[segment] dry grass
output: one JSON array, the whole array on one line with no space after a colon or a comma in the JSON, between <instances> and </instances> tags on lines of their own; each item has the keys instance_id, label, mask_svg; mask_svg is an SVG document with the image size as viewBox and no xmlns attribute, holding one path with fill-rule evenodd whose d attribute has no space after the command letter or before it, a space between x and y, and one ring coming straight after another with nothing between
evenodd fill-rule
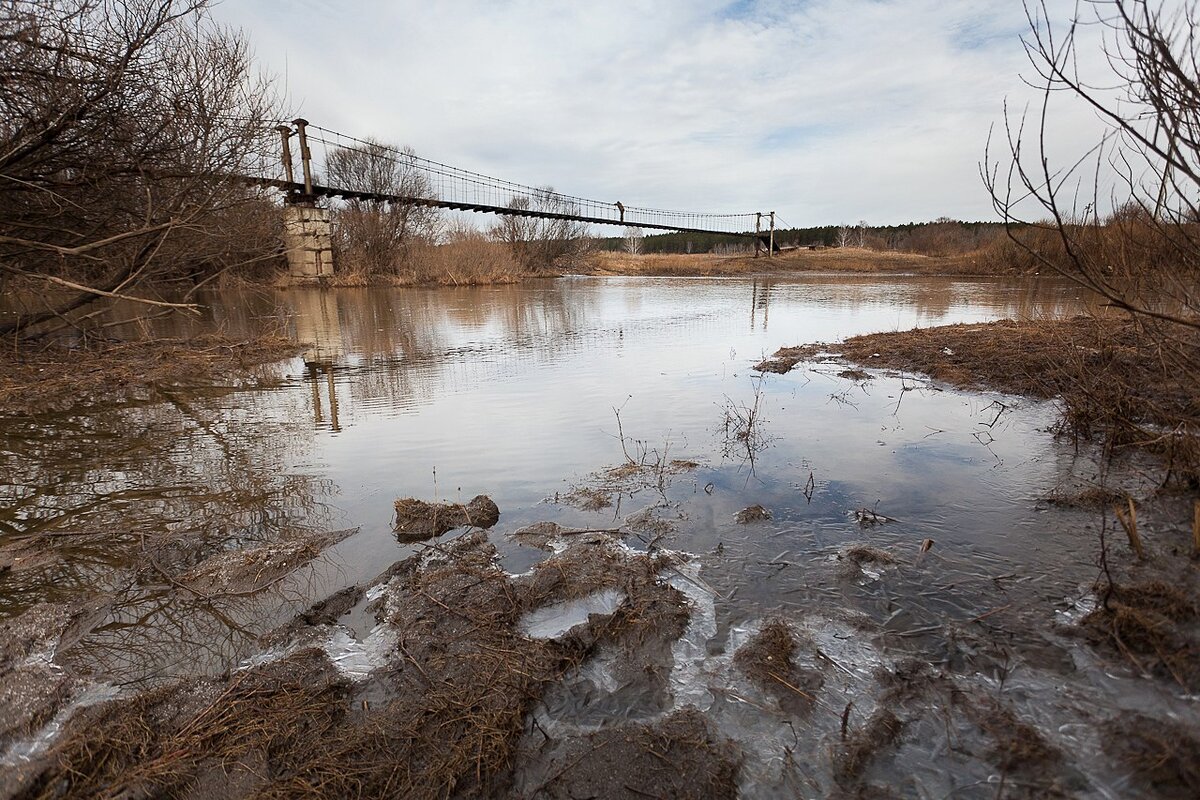
<instances>
[{"instance_id":1,"label":"dry grass","mask_svg":"<svg viewBox=\"0 0 1200 800\"><path fill-rule=\"evenodd\" d=\"M1037 776L1063 759L1062 752L1048 743L1036 728L1018 718L1011 708L988 698L981 698L968 706L968 714L979 728L991 738L993 745L988 755L991 761L1006 773L1017 773Z\"/></svg>"},{"instance_id":2,"label":"dry grass","mask_svg":"<svg viewBox=\"0 0 1200 800\"><path fill-rule=\"evenodd\" d=\"M17 344L9 340L0 353L0 414L22 414L69 409L79 406L142 400L151 397L158 387L191 386L228 383L239 380L260 383L275 379L258 368L293 355L301 349L296 342L277 336L264 336L249 340L239 340L211 333L186 340L161 339L125 342L101 341L75 346Z\"/></svg>"},{"instance_id":3,"label":"dry grass","mask_svg":"<svg viewBox=\"0 0 1200 800\"><path fill-rule=\"evenodd\" d=\"M846 786L859 781L869 765L880 752L894 745L903 731L903 723L889 709L881 708L875 712L865 724L846 737L833 755L833 775L839 785Z\"/></svg>"},{"instance_id":4,"label":"dry grass","mask_svg":"<svg viewBox=\"0 0 1200 800\"><path fill-rule=\"evenodd\" d=\"M636 255L614 252L598 252L590 254L583 263L581 271L590 274L646 276L721 276L784 272L912 273L936 275L996 274L987 266L980 266L967 257L934 257L915 254L854 248L827 248L819 250L789 250L768 258L762 256L756 259L749 255L724 256L710 254L650 254Z\"/></svg>"},{"instance_id":5,"label":"dry grass","mask_svg":"<svg viewBox=\"0 0 1200 800\"><path fill-rule=\"evenodd\" d=\"M532 273L515 259L510 248L502 242L491 241L481 234L463 236L444 244L413 243L396 256L396 263L388 269L382 270L365 267L346 257L338 261L335 275L324 282L326 286L340 287L441 285L446 286L459 286L515 283L541 273ZM278 283L288 285L293 281L286 276L279 276Z\"/></svg>"}]
</instances>

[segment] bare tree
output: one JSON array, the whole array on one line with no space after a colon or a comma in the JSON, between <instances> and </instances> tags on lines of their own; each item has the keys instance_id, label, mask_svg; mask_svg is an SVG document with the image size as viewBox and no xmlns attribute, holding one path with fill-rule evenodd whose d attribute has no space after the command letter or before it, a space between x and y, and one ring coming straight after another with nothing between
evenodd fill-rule
<instances>
[{"instance_id":1,"label":"bare tree","mask_svg":"<svg viewBox=\"0 0 1200 800\"><path fill-rule=\"evenodd\" d=\"M579 215L579 207L570 199L555 192L552 187L544 187L534 191L530 196L517 197L507 205L514 212L504 215L492 230L492 237L509 245L515 258L526 270L533 271L549 268L557 262L582 255L590 246L586 225L573 220L539 216L539 214Z\"/></svg>"},{"instance_id":2,"label":"bare tree","mask_svg":"<svg viewBox=\"0 0 1200 800\"><path fill-rule=\"evenodd\" d=\"M182 305L138 295L137 286L167 280L203 281L232 267L272 257L279 247L258 235L243 236L246 220L261 217L244 209L261 206L264 199L233 176L260 173L271 142L267 121L279 116L269 80L256 75L244 36L214 23L206 12L206 0L127 0L118 4L101 0L4 0L0 6L0 281L24 280L38 289L17 319L0 325L0 334L30 334L100 301L126 297L145 304L177 308Z\"/></svg>"},{"instance_id":3,"label":"bare tree","mask_svg":"<svg viewBox=\"0 0 1200 800\"><path fill-rule=\"evenodd\" d=\"M1006 114L1005 153L993 160L990 141L981 173L995 206L1008 225L1009 237L1041 266L1067 276L1142 319L1200 329L1200 43L1197 39L1197 3L1193 0L1179 4L1138 0L1110 0L1094 3L1063 26L1052 25L1044 3L1026 4L1029 31L1024 43L1043 96L1037 109L1017 116ZM1051 164L1045 135L1054 98L1063 92L1087 104L1105 124L1105 132L1071 163ZM1080 31L1099 28L1104 36L1105 70L1100 74L1081 74L1077 52Z\"/></svg>"},{"instance_id":4,"label":"bare tree","mask_svg":"<svg viewBox=\"0 0 1200 800\"><path fill-rule=\"evenodd\" d=\"M1024 42L1041 90L1041 103L1031 112L1006 118L1005 150L997 161L986 153L982 176L1012 242L1038 267L1064 275L1105 298L1110 306L1128 313L1127 320L1104 319L1095 329L1103 333L1085 347L1063 334L1061 374L1047 377L1061 387L1069 423L1076 432L1104 431L1106 449L1133 445L1163 456L1167 480L1177 475L1193 488L1200 484L1200 422L1195 399L1200 396L1200 52L1198 0L1178 4L1146 0L1108 0L1088 4L1065 26L1051 25L1044 3L1025 6L1030 30ZM1075 160L1060 164L1050 161L1046 131L1054 102L1065 95L1083 103L1104 123L1104 131ZM1098 73L1083 74L1077 54L1092 31L1102 34L1104 59Z\"/></svg>"},{"instance_id":5,"label":"bare tree","mask_svg":"<svg viewBox=\"0 0 1200 800\"><path fill-rule=\"evenodd\" d=\"M624 234L623 245L625 252L631 255L638 255L642 253L643 249L644 234L642 228L631 226L625 228Z\"/></svg>"},{"instance_id":6,"label":"bare tree","mask_svg":"<svg viewBox=\"0 0 1200 800\"><path fill-rule=\"evenodd\" d=\"M866 248L866 238L868 226L866 220L860 220L855 230L855 234L857 242L857 247L862 248Z\"/></svg>"},{"instance_id":7,"label":"bare tree","mask_svg":"<svg viewBox=\"0 0 1200 800\"><path fill-rule=\"evenodd\" d=\"M853 227L846 225L840 225L837 231L835 243L837 247L842 248L849 246L852 239L853 231Z\"/></svg>"},{"instance_id":8,"label":"bare tree","mask_svg":"<svg viewBox=\"0 0 1200 800\"><path fill-rule=\"evenodd\" d=\"M381 203L351 199L334 209L334 245L343 266L370 275L393 273L405 264L414 243L429 243L438 236L441 217L435 208L407 203ZM324 166L330 185L351 190L413 198L432 199L433 193L427 176L415 165L411 148L396 148L373 140L359 146L339 148L330 154Z\"/></svg>"}]
</instances>

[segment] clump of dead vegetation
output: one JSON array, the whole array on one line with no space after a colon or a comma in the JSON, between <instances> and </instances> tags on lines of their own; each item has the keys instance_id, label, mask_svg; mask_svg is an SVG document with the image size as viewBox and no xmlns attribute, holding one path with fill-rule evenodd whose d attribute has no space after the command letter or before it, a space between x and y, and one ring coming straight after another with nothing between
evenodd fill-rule
<instances>
[{"instance_id":1,"label":"clump of dead vegetation","mask_svg":"<svg viewBox=\"0 0 1200 800\"><path fill-rule=\"evenodd\" d=\"M1197 609L1195 601L1179 588L1160 580L1111 584L1103 591L1101 605L1085 617L1082 623L1085 634L1093 644L1113 650L1125 657L1141 672L1169 677L1185 688L1193 689L1200 685L1200 642L1196 625Z\"/></svg>"},{"instance_id":2,"label":"clump of dead vegetation","mask_svg":"<svg viewBox=\"0 0 1200 800\"><path fill-rule=\"evenodd\" d=\"M1062 761L1063 755L1059 749L1049 744L1036 728L1018 718L1011 708L989 698L982 698L967 704L967 712L972 721L992 740L993 745L988 754L991 761L1006 774L1030 776L1037 775Z\"/></svg>"},{"instance_id":3,"label":"clump of dead vegetation","mask_svg":"<svg viewBox=\"0 0 1200 800\"><path fill-rule=\"evenodd\" d=\"M466 526L486 529L495 525L499 518L499 509L491 499L484 495L478 495L466 504L446 503L431 503L413 498L401 498L394 502L395 514L393 524L397 537L402 541L420 541L436 537L453 529Z\"/></svg>"},{"instance_id":4,"label":"clump of dead vegetation","mask_svg":"<svg viewBox=\"0 0 1200 800\"><path fill-rule=\"evenodd\" d=\"M1133 713L1126 713L1102 725L1102 740L1105 753L1130 769L1141 785L1142 789L1153 793L1155 797L1184 799L1200 796L1200 742L1190 730L1172 721Z\"/></svg>"},{"instance_id":5,"label":"clump of dead vegetation","mask_svg":"<svg viewBox=\"0 0 1200 800\"><path fill-rule=\"evenodd\" d=\"M757 634L734 653L734 664L761 689L775 697L785 712L799 714L808 712L815 702L815 693L825 684L821 672L800 666L796 661L800 637L794 628L784 620L776 618L767 621Z\"/></svg>"},{"instance_id":6,"label":"clump of dead vegetation","mask_svg":"<svg viewBox=\"0 0 1200 800\"><path fill-rule=\"evenodd\" d=\"M755 522L768 521L773 517L770 511L761 505L756 504L743 509L737 512L734 516L735 522L739 524L749 524Z\"/></svg>"},{"instance_id":7,"label":"clump of dead vegetation","mask_svg":"<svg viewBox=\"0 0 1200 800\"><path fill-rule=\"evenodd\" d=\"M662 451L639 448L637 457L632 457L617 466L588 475L588 483L574 486L565 494L555 496L555 500L585 511L599 511L613 506L616 500L622 497L632 497L643 491L649 490L663 497L670 484L672 477L695 470L700 464L691 460L667 458L668 445Z\"/></svg>"},{"instance_id":8,"label":"clump of dead vegetation","mask_svg":"<svg viewBox=\"0 0 1200 800\"><path fill-rule=\"evenodd\" d=\"M260 384L279 382L281 378L264 370L263 366L295 355L301 348L296 342L271 334L243 341L214 333L182 340L166 339L127 341L88 338L76 345L23 343L0 348L0 412L7 414L30 414L47 411L62 411L84 406L147 400L170 388L228 384L239 381Z\"/></svg>"},{"instance_id":9,"label":"clump of dead vegetation","mask_svg":"<svg viewBox=\"0 0 1200 800\"><path fill-rule=\"evenodd\" d=\"M892 747L898 740L903 730L903 723L890 709L880 708L861 726L848 734L843 729L843 738L833 755L833 775L836 782L844 787L857 783L878 754Z\"/></svg>"},{"instance_id":10,"label":"clump of dead vegetation","mask_svg":"<svg viewBox=\"0 0 1200 800\"><path fill-rule=\"evenodd\" d=\"M1102 486L1094 486L1074 492L1062 491L1056 491L1047 496L1046 500L1053 505L1066 508L1078 508L1095 510L1108 508L1118 504L1126 504L1130 497L1124 492L1120 490Z\"/></svg>"},{"instance_id":11,"label":"clump of dead vegetation","mask_svg":"<svg viewBox=\"0 0 1200 800\"><path fill-rule=\"evenodd\" d=\"M868 564L891 565L896 563L896 558L886 551L866 545L854 545L846 550L845 557L856 565Z\"/></svg>"},{"instance_id":12,"label":"clump of dead vegetation","mask_svg":"<svg viewBox=\"0 0 1200 800\"><path fill-rule=\"evenodd\" d=\"M205 560L180 576L171 579L172 583L198 595L210 598L220 595L249 595L265 590L319 555L327 548L354 533L356 528L328 533L315 533L246 549L222 552Z\"/></svg>"}]
</instances>

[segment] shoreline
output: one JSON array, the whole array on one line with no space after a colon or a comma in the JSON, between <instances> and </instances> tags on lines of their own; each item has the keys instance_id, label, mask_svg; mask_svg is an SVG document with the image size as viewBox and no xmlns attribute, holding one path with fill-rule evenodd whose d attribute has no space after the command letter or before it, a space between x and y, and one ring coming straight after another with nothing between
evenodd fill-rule
<instances>
[{"instance_id":1,"label":"shoreline","mask_svg":"<svg viewBox=\"0 0 1200 800\"><path fill-rule=\"evenodd\" d=\"M476 273L463 281L449 274L443 279L423 280L407 274L366 276L350 271L340 273L329 279L298 282L282 274L265 282L273 286L317 285L332 288L357 288L375 286L404 287L425 287L503 285L559 277L596 277L619 276L642 277L763 277L827 274L978 278L1035 276L1035 272L1014 267L998 269L979 254L971 253L955 256L935 256L854 248L826 248L818 250L801 249L785 251L771 256L692 254L631 254L607 251L592 252L559 267L540 271L512 271L503 269Z\"/></svg>"}]
</instances>

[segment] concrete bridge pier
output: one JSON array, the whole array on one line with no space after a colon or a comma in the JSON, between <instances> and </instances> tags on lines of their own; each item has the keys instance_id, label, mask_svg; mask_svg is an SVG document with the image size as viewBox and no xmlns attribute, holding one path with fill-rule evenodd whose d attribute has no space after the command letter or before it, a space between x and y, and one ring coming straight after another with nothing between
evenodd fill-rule
<instances>
[{"instance_id":1,"label":"concrete bridge pier","mask_svg":"<svg viewBox=\"0 0 1200 800\"><path fill-rule=\"evenodd\" d=\"M334 274L331 228L329 210L312 204L290 203L284 206L284 237L289 273L292 278L308 281L329 277Z\"/></svg>"},{"instance_id":2,"label":"concrete bridge pier","mask_svg":"<svg viewBox=\"0 0 1200 800\"><path fill-rule=\"evenodd\" d=\"M306 128L308 122L301 117L293 121L299 142L304 181L304 194L286 196L284 210L284 241L290 276L301 282L309 282L332 276L334 272L331 223L329 210L318 206L314 197L311 164L311 153L307 143ZM294 183L290 138L294 134L287 125L276 128L281 135L283 164L287 183Z\"/></svg>"}]
</instances>

